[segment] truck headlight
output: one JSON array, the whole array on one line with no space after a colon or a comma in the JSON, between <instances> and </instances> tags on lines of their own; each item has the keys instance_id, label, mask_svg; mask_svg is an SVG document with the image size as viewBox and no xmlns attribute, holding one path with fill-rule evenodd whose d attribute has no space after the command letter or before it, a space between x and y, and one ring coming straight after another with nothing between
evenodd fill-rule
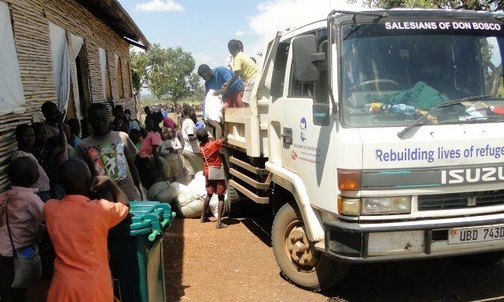
<instances>
[{"instance_id":1,"label":"truck headlight","mask_svg":"<svg viewBox=\"0 0 504 302\"><path fill-rule=\"evenodd\" d=\"M360 199L356 198L346 198L339 196L338 199L338 212L343 215L352 216L358 216L360 213Z\"/></svg>"},{"instance_id":2,"label":"truck headlight","mask_svg":"<svg viewBox=\"0 0 504 302\"><path fill-rule=\"evenodd\" d=\"M383 197L363 198L361 199L362 203L361 214L365 215L388 214L406 214L411 212L411 196L405 196L403 197Z\"/></svg>"}]
</instances>

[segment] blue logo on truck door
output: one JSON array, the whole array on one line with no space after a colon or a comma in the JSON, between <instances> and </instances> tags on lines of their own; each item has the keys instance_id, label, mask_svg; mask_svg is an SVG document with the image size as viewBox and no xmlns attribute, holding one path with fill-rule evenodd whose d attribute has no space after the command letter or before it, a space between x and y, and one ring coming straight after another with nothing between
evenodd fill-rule
<instances>
[{"instance_id":1,"label":"blue logo on truck door","mask_svg":"<svg viewBox=\"0 0 504 302\"><path fill-rule=\"evenodd\" d=\"M300 121L300 138L303 143L307 138L306 135L307 126L307 122L305 117L302 117Z\"/></svg>"}]
</instances>

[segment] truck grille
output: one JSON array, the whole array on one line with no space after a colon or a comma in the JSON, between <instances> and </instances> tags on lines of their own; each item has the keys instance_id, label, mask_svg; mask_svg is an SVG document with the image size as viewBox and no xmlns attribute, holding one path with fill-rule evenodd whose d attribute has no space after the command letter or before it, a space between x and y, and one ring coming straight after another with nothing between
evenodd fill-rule
<instances>
[{"instance_id":1,"label":"truck grille","mask_svg":"<svg viewBox=\"0 0 504 302\"><path fill-rule=\"evenodd\" d=\"M504 190L497 190L493 191L474 192L462 193L418 196L418 211L436 210L459 209L473 207L480 207L498 205L504 204Z\"/></svg>"}]
</instances>

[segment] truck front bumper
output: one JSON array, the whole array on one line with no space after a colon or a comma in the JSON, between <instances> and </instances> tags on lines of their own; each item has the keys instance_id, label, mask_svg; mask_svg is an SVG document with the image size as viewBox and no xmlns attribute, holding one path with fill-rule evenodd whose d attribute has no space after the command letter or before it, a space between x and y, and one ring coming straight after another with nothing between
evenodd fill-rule
<instances>
[{"instance_id":1,"label":"truck front bumper","mask_svg":"<svg viewBox=\"0 0 504 302\"><path fill-rule=\"evenodd\" d=\"M365 223L338 221L324 223L325 229L325 251L329 256L350 262L359 262L384 261L433 257L451 256L487 252L504 251L504 238L486 241L452 243L448 242L449 231L455 229L497 226L504 227L504 214L491 214L491 215L408 221L388 222L369 222Z\"/></svg>"}]
</instances>

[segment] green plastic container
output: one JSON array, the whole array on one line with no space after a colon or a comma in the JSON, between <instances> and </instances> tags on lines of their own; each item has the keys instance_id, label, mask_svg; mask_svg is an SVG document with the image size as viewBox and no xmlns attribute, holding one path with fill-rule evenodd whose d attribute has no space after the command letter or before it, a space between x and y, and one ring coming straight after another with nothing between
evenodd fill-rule
<instances>
[{"instance_id":1,"label":"green plastic container","mask_svg":"<svg viewBox=\"0 0 504 302\"><path fill-rule=\"evenodd\" d=\"M129 302L151 302L166 301L164 270L163 248L162 239L164 232L168 229L175 214L171 209L171 205L152 201L131 201L130 206L130 215L123 221L109 231L108 242L108 247L110 255L110 266L114 283L114 301Z\"/></svg>"}]
</instances>

